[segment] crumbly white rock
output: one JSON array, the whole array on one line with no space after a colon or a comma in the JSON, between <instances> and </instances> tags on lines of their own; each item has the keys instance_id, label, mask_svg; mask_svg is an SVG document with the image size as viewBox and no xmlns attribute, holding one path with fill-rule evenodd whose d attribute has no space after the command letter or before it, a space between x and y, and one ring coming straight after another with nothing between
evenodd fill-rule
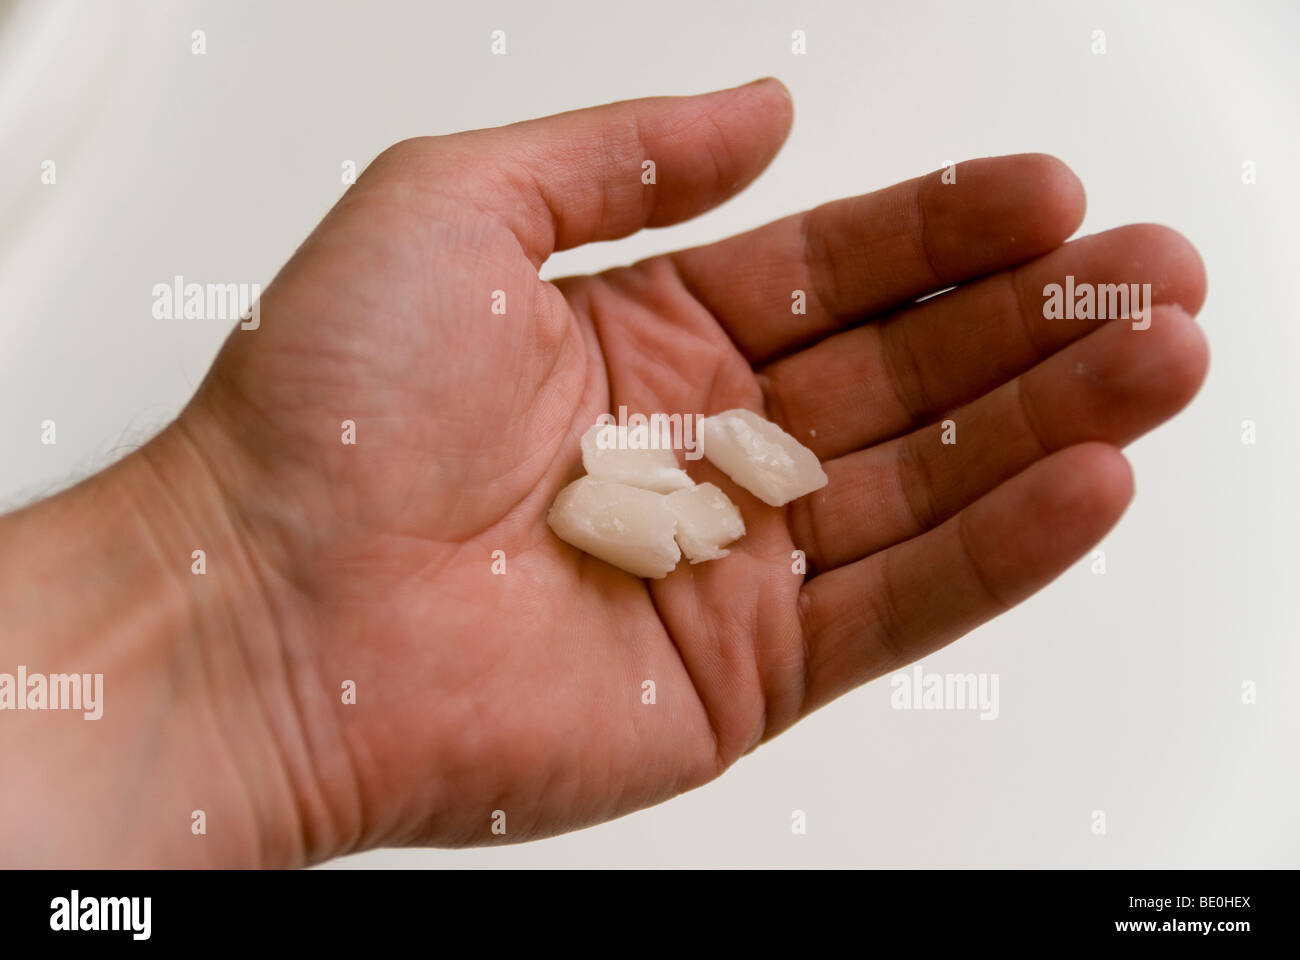
<instances>
[{"instance_id":1,"label":"crumbly white rock","mask_svg":"<svg viewBox=\"0 0 1300 960\"><path fill-rule=\"evenodd\" d=\"M733 409L704 419L700 426L703 455L737 484L771 506L780 506L825 486L828 480L816 456L778 426L747 410Z\"/></svg>"},{"instance_id":2,"label":"crumbly white rock","mask_svg":"<svg viewBox=\"0 0 1300 960\"><path fill-rule=\"evenodd\" d=\"M675 453L670 449L630 449L628 427L619 425L597 423L584 434L581 441L583 463L586 473L591 477L629 485L664 494L693 486L693 482L683 469L679 468Z\"/></svg>"},{"instance_id":3,"label":"crumbly white rock","mask_svg":"<svg viewBox=\"0 0 1300 960\"><path fill-rule=\"evenodd\" d=\"M638 577L662 578L674 569L684 553L692 565L729 556L728 547L747 532L740 511L721 489L710 483L695 485L670 449L632 448L626 426L596 424L583 435L581 443L585 475L561 490L547 516L549 527L565 542ZM699 429L703 455L739 485L769 505L780 506L826 485L828 480L815 455L774 424L749 411L735 408L703 420Z\"/></svg>"},{"instance_id":4,"label":"crumbly white rock","mask_svg":"<svg viewBox=\"0 0 1300 960\"><path fill-rule=\"evenodd\" d=\"M677 523L675 537L683 553L692 564L723 558L731 552L724 548L746 534L741 512L720 488L710 483L704 483L674 492L664 498Z\"/></svg>"},{"instance_id":5,"label":"crumbly white rock","mask_svg":"<svg viewBox=\"0 0 1300 960\"><path fill-rule=\"evenodd\" d=\"M560 539L621 569L640 577L661 578L674 569L682 554L675 539L676 519L662 494L628 485L584 476L565 487L557 497L548 514L548 524Z\"/></svg>"}]
</instances>

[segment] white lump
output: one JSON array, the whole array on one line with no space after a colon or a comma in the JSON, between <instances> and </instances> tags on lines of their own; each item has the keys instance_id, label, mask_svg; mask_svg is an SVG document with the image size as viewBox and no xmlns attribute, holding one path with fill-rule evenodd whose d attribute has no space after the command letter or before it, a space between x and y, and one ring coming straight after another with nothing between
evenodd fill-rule
<instances>
[{"instance_id":1,"label":"white lump","mask_svg":"<svg viewBox=\"0 0 1300 960\"><path fill-rule=\"evenodd\" d=\"M639 577L662 578L675 567L682 554L674 538L676 521L663 495L623 484L582 476L563 489L552 506L548 519L550 526L561 539L582 550Z\"/></svg>"},{"instance_id":2,"label":"white lump","mask_svg":"<svg viewBox=\"0 0 1300 960\"><path fill-rule=\"evenodd\" d=\"M683 553L694 564L728 556L728 546L747 532L740 511L721 489L710 483L696 485L678 465L673 450L638 447L627 427L597 423L581 439L583 464L588 474L572 482L559 493L548 514L548 524L561 540L638 577L662 578L675 568ZM740 486L774 507L825 486L828 481L815 455L775 425L746 410L735 409L702 420L700 430L704 456Z\"/></svg>"},{"instance_id":3,"label":"white lump","mask_svg":"<svg viewBox=\"0 0 1300 960\"><path fill-rule=\"evenodd\" d=\"M730 552L722 548L745 535L745 526L739 510L722 490L709 482L671 493L664 498L677 523L675 537L684 554L692 564L723 558Z\"/></svg>"},{"instance_id":4,"label":"white lump","mask_svg":"<svg viewBox=\"0 0 1300 960\"><path fill-rule=\"evenodd\" d=\"M638 438L635 430L630 436L627 426L597 423L584 434L581 441L583 465L588 475L597 478L627 484L661 493L666 493L691 487L694 483L685 472L678 467L676 456L671 449L632 448L630 441Z\"/></svg>"},{"instance_id":5,"label":"white lump","mask_svg":"<svg viewBox=\"0 0 1300 960\"><path fill-rule=\"evenodd\" d=\"M778 426L747 410L734 409L703 419L701 426L702 451L705 457L733 481L771 506L780 506L825 486L828 480L816 456Z\"/></svg>"}]
</instances>

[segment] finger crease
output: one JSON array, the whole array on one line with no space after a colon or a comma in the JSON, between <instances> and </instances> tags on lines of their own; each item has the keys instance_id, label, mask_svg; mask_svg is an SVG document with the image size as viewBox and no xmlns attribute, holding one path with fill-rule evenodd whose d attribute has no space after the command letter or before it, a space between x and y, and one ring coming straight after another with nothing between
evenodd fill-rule
<instances>
[{"instance_id":1,"label":"finger crease","mask_svg":"<svg viewBox=\"0 0 1300 960\"><path fill-rule=\"evenodd\" d=\"M914 434L901 439L896 464L896 477L918 533L933 529L939 522L939 515L934 491L933 478L925 458L915 450ZM909 466L911 479L909 483Z\"/></svg>"},{"instance_id":2,"label":"finger crease","mask_svg":"<svg viewBox=\"0 0 1300 960\"><path fill-rule=\"evenodd\" d=\"M1012 388L1016 394L1019 408L1029 434L1039 451L1038 457L1041 458L1051 453L1053 448L1045 442L1041 428L1037 422L1037 416L1031 410L1032 406L1028 399L1025 388L1026 379L1022 376L1015 379Z\"/></svg>"},{"instance_id":3,"label":"finger crease","mask_svg":"<svg viewBox=\"0 0 1300 960\"><path fill-rule=\"evenodd\" d=\"M815 305L823 315L834 319L837 315L831 304L841 303L837 280L832 258L827 251L827 241L823 232L816 230L811 221L818 210L813 210L801 217L799 221L803 259L808 278L808 287ZM814 234L818 237L815 241Z\"/></svg>"},{"instance_id":4,"label":"finger crease","mask_svg":"<svg viewBox=\"0 0 1300 960\"><path fill-rule=\"evenodd\" d=\"M963 554L978 586L1001 612L1009 609L1011 605L1003 600L997 591L993 589L991 582L976 557L976 553L970 543L967 525L969 513L963 512L957 517L957 537Z\"/></svg>"}]
</instances>

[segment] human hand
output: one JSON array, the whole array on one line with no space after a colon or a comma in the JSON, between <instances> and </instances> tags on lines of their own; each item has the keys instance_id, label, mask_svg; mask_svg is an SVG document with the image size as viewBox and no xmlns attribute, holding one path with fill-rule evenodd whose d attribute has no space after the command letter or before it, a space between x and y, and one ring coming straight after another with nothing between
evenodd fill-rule
<instances>
[{"instance_id":1,"label":"human hand","mask_svg":"<svg viewBox=\"0 0 1300 960\"><path fill-rule=\"evenodd\" d=\"M616 817L709 781L754 747L845 691L935 650L1036 592L1086 552L1120 518L1133 487L1120 447L1176 413L1198 389L1208 360L1193 315L1204 299L1204 273L1191 246L1164 227L1132 226L1061 245L1083 218L1083 189L1060 162L1036 154L975 161L866 196L838 201L721 242L590 276L541 282L537 270L552 252L690 218L734 194L764 169L788 133L792 107L782 85L769 80L721 93L616 104L507 127L401 143L379 156L265 291L259 329L233 332L197 395L174 425L118 469L174 505L146 522L164 564L189 565L189 542L221 541L199 600L184 576L170 594L187 629L131 659L130 689L151 692L157 709L94 731L118 757L132 756L149 730L188 731L172 763L136 761L144 784L167 782L177 804L223 811L199 854L188 831L147 843L148 862L300 864L377 845L486 843L531 839ZM764 506L702 460L688 470L724 488L743 512L748 533L723 561L679 568L662 581L641 581L559 542L544 522L551 500L579 470L578 439L596 415L617 409L709 414L740 405L766 414L821 457L829 485L781 509ZM1151 283L1155 308L1146 331L1122 321L1044 320L1042 288L1071 274L1080 282ZM806 291L807 313L791 313L794 290ZM654 160L657 184L642 183L642 161ZM956 422L956 444L940 442L945 419ZM807 554L807 577L792 568L796 549ZM493 551L504 551L507 573L492 573ZM505 291L505 315L492 313L495 291ZM343 683L355 683L356 704L343 703Z\"/></svg>"}]
</instances>

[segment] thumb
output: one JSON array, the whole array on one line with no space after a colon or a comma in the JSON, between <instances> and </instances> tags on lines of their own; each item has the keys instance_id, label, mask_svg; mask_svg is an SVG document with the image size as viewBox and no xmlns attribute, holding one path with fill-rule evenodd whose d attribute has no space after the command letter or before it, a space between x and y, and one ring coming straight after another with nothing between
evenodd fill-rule
<instances>
[{"instance_id":1,"label":"thumb","mask_svg":"<svg viewBox=\"0 0 1300 960\"><path fill-rule=\"evenodd\" d=\"M749 184L770 162L790 131L793 109L789 93L780 81L768 78L736 88L689 97L662 97L625 101L485 130L473 131L416 143L437 146L424 161L402 166L416 176L456 176L458 191L501 214L536 266L554 252L590 242L617 239L645 227L663 226L692 218L726 200Z\"/></svg>"}]
</instances>

